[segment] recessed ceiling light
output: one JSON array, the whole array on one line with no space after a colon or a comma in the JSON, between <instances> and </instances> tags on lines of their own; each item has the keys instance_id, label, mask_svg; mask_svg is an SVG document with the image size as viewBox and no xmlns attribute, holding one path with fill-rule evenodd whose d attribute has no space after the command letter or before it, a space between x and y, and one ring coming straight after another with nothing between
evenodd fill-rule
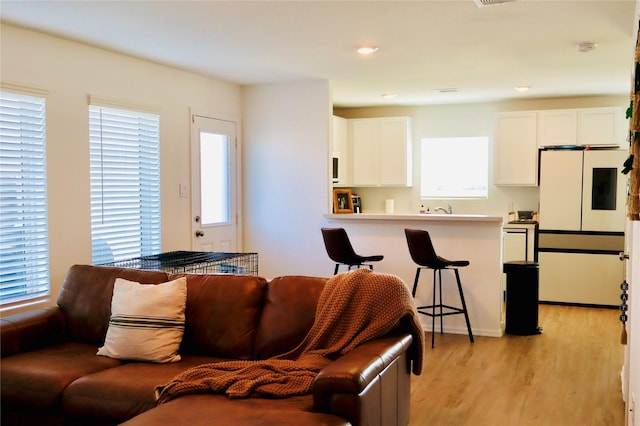
<instances>
[{"instance_id":1,"label":"recessed ceiling light","mask_svg":"<svg viewBox=\"0 0 640 426\"><path fill-rule=\"evenodd\" d=\"M596 43L590 42L583 42L576 45L579 52L590 52L596 49L597 45Z\"/></svg>"},{"instance_id":2,"label":"recessed ceiling light","mask_svg":"<svg viewBox=\"0 0 640 426\"><path fill-rule=\"evenodd\" d=\"M525 92L529 90L530 88L529 86L525 85L518 85L514 87L515 90L521 92Z\"/></svg>"},{"instance_id":3,"label":"recessed ceiling light","mask_svg":"<svg viewBox=\"0 0 640 426\"><path fill-rule=\"evenodd\" d=\"M357 52L362 55L369 55L374 53L378 51L379 50L378 47L372 46L362 46L357 49Z\"/></svg>"},{"instance_id":4,"label":"recessed ceiling light","mask_svg":"<svg viewBox=\"0 0 640 426\"><path fill-rule=\"evenodd\" d=\"M392 99L396 97L397 95L394 93L386 93L381 96L385 99Z\"/></svg>"}]
</instances>

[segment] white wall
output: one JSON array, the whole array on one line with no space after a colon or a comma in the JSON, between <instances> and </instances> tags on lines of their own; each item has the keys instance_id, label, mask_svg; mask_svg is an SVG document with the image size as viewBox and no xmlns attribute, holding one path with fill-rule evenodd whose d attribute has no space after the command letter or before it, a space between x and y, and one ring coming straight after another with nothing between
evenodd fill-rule
<instances>
[{"instance_id":1,"label":"white wall","mask_svg":"<svg viewBox=\"0 0 640 426\"><path fill-rule=\"evenodd\" d=\"M190 129L189 112L191 108L199 114L241 117L241 92L238 86L100 49L3 24L1 28L0 78L4 81L47 90L47 139L51 283L52 291L49 304L55 303L62 279L71 265L91 262L88 127L88 95L94 95L151 107L160 114L161 131L162 235L163 251L190 249L191 207L189 198L179 198L179 183L190 183Z\"/></svg>"},{"instance_id":2,"label":"white wall","mask_svg":"<svg viewBox=\"0 0 640 426\"><path fill-rule=\"evenodd\" d=\"M628 106L628 96L602 96L552 99L524 99L516 101L472 104L409 107L397 106L366 108L335 108L335 114L345 118L380 117L389 116L408 116L412 118L413 134L413 156L414 186L410 188L357 188L356 192L362 197L363 208L365 212L384 212L384 199L391 198L395 199L395 212L400 213L418 213L421 204L433 208L444 203L433 200L422 202L420 198L419 177L420 139L428 137L489 136L490 144L490 162L493 157L493 138L495 114L499 112L531 110L596 107L614 106L624 108ZM450 201L455 213L506 215L509 210L538 210L539 187L500 187L492 185L492 166L490 166L489 187L489 195L487 200L462 200Z\"/></svg>"},{"instance_id":3,"label":"white wall","mask_svg":"<svg viewBox=\"0 0 640 426\"><path fill-rule=\"evenodd\" d=\"M246 251L255 251L259 253L259 274L269 278L293 274L323 276L331 275L330 266L323 244L320 229L325 223L323 216L328 210L329 179L328 166L330 133L331 101L329 82L323 80L243 87L244 155L244 247Z\"/></svg>"}]
</instances>

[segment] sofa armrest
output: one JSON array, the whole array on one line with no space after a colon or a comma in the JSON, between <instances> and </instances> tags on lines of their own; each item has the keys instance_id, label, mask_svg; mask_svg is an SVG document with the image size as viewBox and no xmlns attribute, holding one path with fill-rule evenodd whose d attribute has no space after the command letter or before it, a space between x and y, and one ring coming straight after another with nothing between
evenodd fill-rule
<instances>
[{"instance_id":1,"label":"sofa armrest","mask_svg":"<svg viewBox=\"0 0 640 426\"><path fill-rule=\"evenodd\" d=\"M407 352L413 341L411 334L401 334L371 341L357 347L323 368L313 382L314 410L337 414L345 417L354 424L380 425L405 424L408 417L411 368ZM396 419L388 419L389 415Z\"/></svg>"},{"instance_id":2,"label":"sofa armrest","mask_svg":"<svg viewBox=\"0 0 640 426\"><path fill-rule=\"evenodd\" d=\"M37 348L46 346L63 341L64 332L64 313L56 306L18 314L10 316L0 319L0 340L2 343L0 347L0 357L3 357L29 351Z\"/></svg>"}]
</instances>

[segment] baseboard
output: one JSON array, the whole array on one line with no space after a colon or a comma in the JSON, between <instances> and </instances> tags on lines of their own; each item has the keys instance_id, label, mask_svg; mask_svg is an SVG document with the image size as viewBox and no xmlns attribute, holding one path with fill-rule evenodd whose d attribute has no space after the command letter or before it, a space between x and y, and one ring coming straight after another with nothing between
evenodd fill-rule
<instances>
[{"instance_id":1,"label":"baseboard","mask_svg":"<svg viewBox=\"0 0 640 426\"><path fill-rule=\"evenodd\" d=\"M500 328L498 329L482 329L473 327L473 322L472 324L472 332L474 336L495 337L502 337L504 334L504 330ZM443 329L443 333L448 334L453 334L468 335L467 327L449 327L445 324ZM424 331L430 333L431 331L431 323L427 324L421 322ZM439 324L436 324L436 333L440 333Z\"/></svg>"}]
</instances>

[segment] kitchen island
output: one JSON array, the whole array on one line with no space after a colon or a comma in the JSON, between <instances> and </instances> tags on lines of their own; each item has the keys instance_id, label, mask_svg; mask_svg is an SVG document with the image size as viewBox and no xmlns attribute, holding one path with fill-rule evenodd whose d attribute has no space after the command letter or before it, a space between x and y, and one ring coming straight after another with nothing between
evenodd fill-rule
<instances>
[{"instance_id":1,"label":"kitchen island","mask_svg":"<svg viewBox=\"0 0 640 426\"><path fill-rule=\"evenodd\" d=\"M346 229L356 252L363 255L383 254L385 259L374 264L375 271L396 275L402 279L411 290L417 266L410 257L404 232L404 228L423 229L429 232L438 255L451 260L469 260L470 265L459 270L474 335L499 337L504 334L502 262L502 216L441 214L388 214L365 213L361 214L326 214L327 227L341 227ZM422 271L415 301L419 305L431 304L433 274L430 270ZM443 271L443 302L456 307L460 304L453 273ZM463 315L444 317L444 333L467 334ZM421 315L422 324L427 331L431 331L431 319Z\"/></svg>"}]
</instances>

